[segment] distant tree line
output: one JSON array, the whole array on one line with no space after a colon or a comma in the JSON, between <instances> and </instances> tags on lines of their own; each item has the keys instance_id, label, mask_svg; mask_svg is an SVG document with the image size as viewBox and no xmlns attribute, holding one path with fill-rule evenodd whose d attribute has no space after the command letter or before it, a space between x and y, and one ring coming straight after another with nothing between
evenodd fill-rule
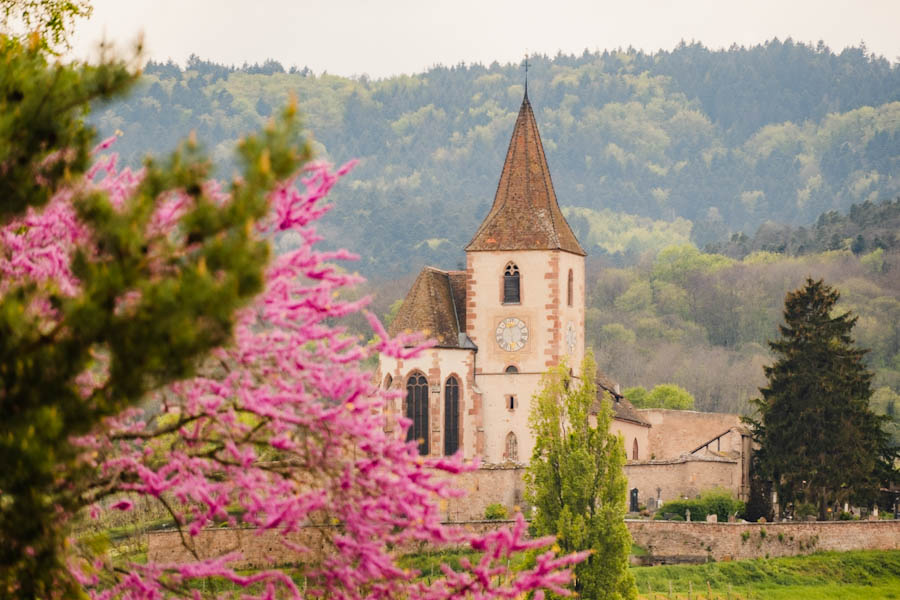
<instances>
[{"instance_id":1,"label":"distant tree line","mask_svg":"<svg viewBox=\"0 0 900 600\"><path fill-rule=\"evenodd\" d=\"M653 242L636 237L629 247L608 247L596 226L604 211L687 225L674 228L698 245L728 240L734 231L752 232L768 222L799 226L826 212L897 196L900 191L900 67L858 46L835 53L822 44L814 46L776 39L754 47L712 51L699 44L683 44L673 50L647 53L630 49L534 58L529 88L560 201L591 239L588 252L633 262ZM438 66L420 74L379 79L339 77L273 62L236 66L217 65L193 55L183 67L174 63L149 63L134 94L125 100L96 107L92 119L102 133L125 132L116 146L128 164L138 165L144 152L171 147L181 136L194 129L226 177L235 169L228 150L243 131L259 126L294 93L321 157L337 162L361 158L351 182L335 192L338 207L326 219L325 226L363 255L360 270L370 277L397 277L425 263L453 268L491 202L523 88L523 70L516 64Z\"/></svg>"}]
</instances>

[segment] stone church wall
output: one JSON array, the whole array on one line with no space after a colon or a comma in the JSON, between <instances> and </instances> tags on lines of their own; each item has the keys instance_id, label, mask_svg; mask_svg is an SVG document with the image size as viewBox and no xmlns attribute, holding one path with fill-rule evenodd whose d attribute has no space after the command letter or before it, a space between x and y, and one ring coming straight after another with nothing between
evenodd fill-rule
<instances>
[{"instance_id":1,"label":"stone church wall","mask_svg":"<svg viewBox=\"0 0 900 600\"><path fill-rule=\"evenodd\" d=\"M731 428L741 426L740 416L735 414L713 413L660 409L641 409L636 412L652 426L649 432L649 453L646 458L667 459L677 458L683 453L687 453Z\"/></svg>"},{"instance_id":2,"label":"stone church wall","mask_svg":"<svg viewBox=\"0 0 900 600\"><path fill-rule=\"evenodd\" d=\"M638 488L639 503L646 506L651 499L663 502L684 498L694 498L704 491L714 488L724 488L739 496L741 482L741 465L739 461L716 458L686 456L677 459L629 462L624 469L628 482L628 489Z\"/></svg>"},{"instance_id":3,"label":"stone church wall","mask_svg":"<svg viewBox=\"0 0 900 600\"><path fill-rule=\"evenodd\" d=\"M668 461L629 461L624 468L629 490L638 488L639 503L645 506L650 498L656 499L659 487L659 497L663 502L685 497L692 498L706 490L718 487L727 489L738 495L741 479L741 467L738 461L718 458L696 457L684 457ZM530 508L525 502L524 465L488 465L473 472L450 476L455 487L466 492L465 497L441 501L441 510L446 521L462 521L483 519L487 505L498 503L506 506L510 516L517 506L528 517Z\"/></svg>"}]
</instances>

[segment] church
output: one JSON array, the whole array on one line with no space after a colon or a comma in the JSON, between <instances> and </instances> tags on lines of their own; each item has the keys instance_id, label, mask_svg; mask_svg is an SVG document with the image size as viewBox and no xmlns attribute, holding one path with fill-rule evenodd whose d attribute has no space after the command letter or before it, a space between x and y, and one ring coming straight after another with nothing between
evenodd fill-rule
<instances>
[{"instance_id":1,"label":"church","mask_svg":"<svg viewBox=\"0 0 900 600\"><path fill-rule=\"evenodd\" d=\"M423 267L389 327L389 334L419 331L435 345L411 360L381 356L375 377L385 389L401 390L401 396L387 412L405 416L412 422L407 437L417 441L420 454L430 456L452 455L460 451L466 459L478 457L486 469L494 469L473 484L468 516L477 516L478 507L492 498L510 506L520 502L523 465L529 461L535 443L528 424L531 398L539 390L542 374L565 358L576 377L585 353L585 252L560 209L527 89L515 123L491 209L466 247L466 271ZM709 487L725 487L746 498L749 468L749 438L736 415L715 415L686 411L636 410L622 395L618 385L597 374L598 403L606 391L613 404L612 430L623 437L628 461L626 468L633 508L694 494ZM513 470L505 480L496 469Z\"/></svg>"},{"instance_id":2,"label":"church","mask_svg":"<svg viewBox=\"0 0 900 600\"><path fill-rule=\"evenodd\" d=\"M565 358L572 368L578 370L585 353L585 252L560 210L532 108L526 92L514 126L492 207L466 248L466 271L447 271L427 266L421 271L388 330L391 334L420 330L437 344L416 359L403 361L382 357L378 375L384 386L406 388L404 404L393 408L413 421L409 437L418 441L422 455L450 455L461 449L465 458L480 457L484 463L528 462L534 443L527 423L531 397L538 390L542 374ZM600 378L598 387L607 388L615 399L615 429L624 435L629 455L637 459L648 441L649 424L642 420L612 385Z\"/></svg>"}]
</instances>

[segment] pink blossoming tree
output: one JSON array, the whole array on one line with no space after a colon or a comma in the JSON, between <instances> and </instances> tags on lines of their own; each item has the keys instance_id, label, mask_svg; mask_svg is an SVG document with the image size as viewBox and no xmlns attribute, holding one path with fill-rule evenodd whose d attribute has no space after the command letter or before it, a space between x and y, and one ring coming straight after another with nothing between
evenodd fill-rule
<instances>
[{"instance_id":1,"label":"pink blossoming tree","mask_svg":"<svg viewBox=\"0 0 900 600\"><path fill-rule=\"evenodd\" d=\"M279 121L240 145L245 173L226 190L207 180L208 165L191 143L162 167L150 162L142 171L116 170L114 155L77 174L85 152L39 147L21 172L0 169L0 180L13 174L42 186L39 194L0 214L0 407L9 418L0 428L0 460L11 467L0 475L0 589L14 596L129 598L199 597L212 586L218 595L263 598L510 598L547 589L565 595L570 566L584 557L537 551L553 540L525 540L522 517L513 529L477 537L441 524L436 502L456 494L444 474L473 468L457 459L423 459L405 438L405 426L386 433L382 411L389 394L375 387L360 363L375 352L401 357L418 353L409 339L390 339L375 317L368 316L378 342L365 346L338 325L339 318L364 309L365 301L345 302L339 293L359 280L334 265L351 255L318 250L314 224L328 209L325 194L352 165L334 171L308 160L292 108ZM189 557L172 563L121 559L72 525L106 511L129 512L138 499L151 499L167 512ZM249 575L232 569L241 551L209 558L200 543L205 528L223 523L254 528L252 535L275 534L281 542L272 554L296 561L291 569L264 569ZM397 565L397 552L419 544L469 546L483 557L426 582ZM292 251L268 260L269 239L290 232L300 241ZM510 556L528 549L536 554L528 569L509 571ZM39 50L7 45L40 69Z\"/></svg>"}]
</instances>

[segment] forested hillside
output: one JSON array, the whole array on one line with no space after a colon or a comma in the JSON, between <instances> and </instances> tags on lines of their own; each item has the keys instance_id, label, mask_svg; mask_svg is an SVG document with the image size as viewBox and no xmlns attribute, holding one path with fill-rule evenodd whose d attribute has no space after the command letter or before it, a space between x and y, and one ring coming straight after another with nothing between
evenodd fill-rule
<instances>
[{"instance_id":1,"label":"forested hillside","mask_svg":"<svg viewBox=\"0 0 900 600\"><path fill-rule=\"evenodd\" d=\"M797 257L765 252L752 253L739 261L722 255L702 253L692 246L673 246L626 268L596 265L590 276L586 335L588 344L596 349L599 367L627 386L642 385L647 388L662 383L677 383L694 394L698 410L744 412L765 381L762 366L772 361L766 341L776 338L786 292L801 286L806 277L822 278L842 294L838 311L852 310L859 318L852 333L860 346L870 350L865 361L876 374L874 388L887 388L879 395L881 412L900 414L900 361L900 253L878 250L857 256L847 249Z\"/></svg>"},{"instance_id":2,"label":"forested hillside","mask_svg":"<svg viewBox=\"0 0 900 600\"><path fill-rule=\"evenodd\" d=\"M762 46L712 51L696 43L653 55L633 50L533 58L528 83L560 202L593 256L614 254L621 265L667 243L690 240L699 245L728 239L733 232L754 232L766 221L796 226L813 222L823 212L895 197L900 189L900 67L855 47L836 54L825 48L774 40ZM231 175L228 158L235 139L264 120L293 93L317 140L320 156L335 162L362 159L352 176L334 194L339 206L326 220L326 236L364 255L359 269L370 278L403 275L426 263L453 268L462 258L461 250L490 206L513 123L523 92L523 71L518 65L463 65L381 80L350 79L285 67L275 62L233 69L193 58L184 70L173 64L148 64L140 88L125 101L95 108L92 118L103 134L124 132L116 148L133 165L146 150L163 151L191 130L210 148L223 176ZM655 234L627 235L627 223L655 223ZM617 231L619 242L609 243L609 231Z\"/></svg>"}]
</instances>

